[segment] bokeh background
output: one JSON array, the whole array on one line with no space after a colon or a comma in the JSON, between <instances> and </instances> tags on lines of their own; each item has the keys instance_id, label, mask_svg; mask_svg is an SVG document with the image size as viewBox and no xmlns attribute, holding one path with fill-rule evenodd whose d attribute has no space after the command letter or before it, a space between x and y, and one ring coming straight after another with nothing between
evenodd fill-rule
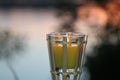
<instances>
[{"instance_id":1,"label":"bokeh background","mask_svg":"<svg viewBox=\"0 0 120 80\"><path fill-rule=\"evenodd\" d=\"M57 1L55 0L0 0L0 31L2 35L1 36L1 53L4 53L0 55L3 56L0 60L0 80L49 80L51 79L49 66L48 51L47 47L46 34L52 32L56 31L57 26L59 26L59 22L57 18L56 17L56 10ZM13 42L9 42L10 39L11 41L11 35L14 35L24 36L24 38L26 38L21 40L25 43L25 45L21 47L24 47L24 50L14 52L15 49L11 50L11 44L15 45L17 44ZM2 44L3 42L6 43L8 42L5 47L2 47L6 44ZM3 36L7 36L8 37L7 39ZM6 54L10 54L6 56L5 57ZM15 36L12 38L14 39ZM4 52L7 51L8 49L8 52ZM20 45L19 42L18 45ZM12 34L10 35L7 34ZM11 56L13 57L8 57Z\"/></svg>"},{"instance_id":2,"label":"bokeh background","mask_svg":"<svg viewBox=\"0 0 120 80\"><path fill-rule=\"evenodd\" d=\"M9 58L9 62L6 62L6 60L8 60L6 57L1 58L0 61L0 80L50 80L51 78L49 71L49 63L47 47L46 38L46 34L50 32L53 32L57 22L55 16L55 12L53 6L55 2L56 1L48 0L0 0L0 32L4 32L4 30L8 31L9 33L16 34L22 36L26 37L25 38L23 41L26 45L24 51L22 50L21 49L20 54L16 54L19 52L17 52L10 58ZM12 43L7 45L5 48L9 45L15 44L14 43L14 42ZM0 44L0 45L4 46L4 44ZM8 39L4 40L7 42ZM12 53L13 52L9 53L12 54ZM12 65L12 70L11 68ZM49 3L50 1L50 5ZM8 65L9 64L11 65Z\"/></svg>"},{"instance_id":3,"label":"bokeh background","mask_svg":"<svg viewBox=\"0 0 120 80\"><path fill-rule=\"evenodd\" d=\"M51 80L48 51L47 47L46 34L51 33L49 32L64 31L81 32L89 36L88 43L86 50L86 54L92 58L96 56L95 52L93 52L94 46L99 45L104 41L109 42L113 44L111 47L118 41L116 37L116 33L118 31L113 32L115 35L110 36L111 34L112 33L108 34L107 31L108 29L105 29L107 24L107 27L113 27L114 25L116 30L116 25L118 26L120 19L120 15L119 8L116 4L104 5L104 0L100 1L101 0L96 0L94 1L98 1L99 4L102 4L102 7L98 7L101 5L98 5L94 2L89 2L95 0L0 0L0 80ZM82 72L83 79L80 80L89 80L90 76L85 67L85 69L83 73ZM99 63L99 58L94 58L96 59L92 59L93 63L91 66L93 65L96 60L95 64ZM101 38L105 37L105 40L101 39ZM112 59L108 57L108 62L109 62L109 58L110 60ZM91 67L93 69L93 73L96 66L95 67L94 65L94 69ZM98 66L97 66L97 71L100 67ZM118 0L115 0L119 5ZM115 31L113 30L115 29L110 29L110 33L112 30ZM104 56L104 54L100 59L101 60ZM106 41L106 38L110 40ZM105 34L107 33L109 37ZM109 55L107 54L105 58ZM107 45L108 49L110 48ZM108 1L110 0L105 0ZM119 38L120 40L120 35ZM101 66L102 62L100 65Z\"/></svg>"}]
</instances>

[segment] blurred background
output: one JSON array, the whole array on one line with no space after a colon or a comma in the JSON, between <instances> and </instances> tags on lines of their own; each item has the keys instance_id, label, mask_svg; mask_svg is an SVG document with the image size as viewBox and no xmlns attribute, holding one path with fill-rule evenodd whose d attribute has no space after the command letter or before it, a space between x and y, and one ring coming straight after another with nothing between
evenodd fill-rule
<instances>
[{"instance_id":1,"label":"blurred background","mask_svg":"<svg viewBox=\"0 0 120 80\"><path fill-rule=\"evenodd\" d=\"M104 55L100 55L98 56L103 56L99 58L93 58L100 54L93 50L96 48L100 48L101 50L101 45L105 44L104 41L111 45L109 46L110 48L102 46L104 50L110 50L111 48L115 48L114 52L120 48L119 44L116 48L115 44L119 42L120 38L119 34L120 34L119 28L120 22L120 8L119 4L120 4L119 0L86 0L0 0L0 57L0 80L51 80L49 65L49 61L47 47L46 34L50 33L51 32L62 31L81 32L89 36L88 45L87 44L86 54L87 54L89 58L88 67L91 71L91 74L93 69L93 76L94 76L98 77L102 77L99 75L100 72L104 71L100 68L103 64L100 60L105 58L106 62L104 64L105 64L111 60L111 57L107 59L108 55L109 54ZM89 80L90 76L85 68L83 75L81 76L85 76L82 80ZM120 61L119 59L120 55L118 53L117 57L118 61ZM96 80L96 78L92 77L94 78L90 80ZM112 65L112 63L107 65L105 66ZM95 74L97 73L99 74L96 76ZM100 70L101 71L95 72L98 70ZM102 78L99 79L103 79L104 75ZM100 53L104 53L106 52L102 52ZM106 70L107 66L106 68L103 70ZM96 64L99 63L100 62L100 64ZM115 47L112 46L114 45ZM112 52L111 55L112 57ZM115 58L116 60L116 55ZM113 64L116 65L118 64Z\"/></svg>"},{"instance_id":2,"label":"blurred background","mask_svg":"<svg viewBox=\"0 0 120 80\"><path fill-rule=\"evenodd\" d=\"M56 11L59 1L55 0L0 0L0 38L1 36L0 43L0 68L0 80L50 80L51 78L49 66L48 51L47 47L46 34L52 32L56 31L56 29L60 27L59 24L60 19L57 19L57 13ZM73 3L76 3L76 1L71 1L66 1L73 5ZM18 41L19 39L20 43L16 41ZM16 48L17 44L19 46Z\"/></svg>"},{"instance_id":3,"label":"blurred background","mask_svg":"<svg viewBox=\"0 0 120 80\"><path fill-rule=\"evenodd\" d=\"M52 32L53 32L57 22L55 17L55 12L53 7L54 7L56 2L52 0L0 0L0 31L2 35L1 35L2 40L0 42L2 43L0 44L2 48L1 48L1 51L0 51L2 54L0 56L4 56L0 59L0 80L50 80L51 79L50 73L49 72L49 59L48 59L48 51L47 51L46 35L47 33ZM17 49L8 50L11 49L11 46L8 45L11 45L13 44L16 45L16 43L13 42L10 42L8 40L11 40L11 37L12 35L23 36L25 37L25 39L21 39L23 43L24 42L26 46L24 46L24 50L20 50L15 52L13 51ZM8 41L8 43L6 44L6 46L3 48L4 44L2 44L4 40L5 41L5 43ZM6 54L11 54L12 55L12 57L6 57ZM8 35L4 32L12 33L12 35ZM2 36L11 36L6 39L5 37L2 37ZM16 40L16 36L14 36ZM18 43L18 45L21 45ZM12 47L12 48L15 48L15 47ZM8 52L5 52L7 50ZM13 52L16 54L13 54ZM8 44L11 43L11 44ZM10 55L7 55L10 56Z\"/></svg>"}]
</instances>

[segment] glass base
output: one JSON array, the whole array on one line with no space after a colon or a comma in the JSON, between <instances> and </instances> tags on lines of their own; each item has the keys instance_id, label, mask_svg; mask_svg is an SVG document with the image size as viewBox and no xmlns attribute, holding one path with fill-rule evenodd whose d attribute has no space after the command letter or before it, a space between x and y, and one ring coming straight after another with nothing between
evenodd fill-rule
<instances>
[{"instance_id":1,"label":"glass base","mask_svg":"<svg viewBox=\"0 0 120 80\"><path fill-rule=\"evenodd\" d=\"M64 73L62 69L56 69L56 71L52 72L51 70L52 80L80 80L81 71L79 69L75 71L74 69L67 69L65 73Z\"/></svg>"}]
</instances>

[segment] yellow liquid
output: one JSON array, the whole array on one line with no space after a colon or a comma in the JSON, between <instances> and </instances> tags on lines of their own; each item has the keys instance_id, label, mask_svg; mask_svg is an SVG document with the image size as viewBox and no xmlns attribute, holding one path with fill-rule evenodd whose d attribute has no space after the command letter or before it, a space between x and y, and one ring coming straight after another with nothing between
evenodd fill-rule
<instances>
[{"instance_id":1,"label":"yellow liquid","mask_svg":"<svg viewBox=\"0 0 120 80\"><path fill-rule=\"evenodd\" d=\"M67 48L67 68L74 68L76 64L76 60L78 52L78 46L76 45L70 44L72 45L68 45ZM59 44L57 45L53 44L53 51L55 60L55 64L57 68L61 68L62 66L62 56L63 50L63 46Z\"/></svg>"}]
</instances>

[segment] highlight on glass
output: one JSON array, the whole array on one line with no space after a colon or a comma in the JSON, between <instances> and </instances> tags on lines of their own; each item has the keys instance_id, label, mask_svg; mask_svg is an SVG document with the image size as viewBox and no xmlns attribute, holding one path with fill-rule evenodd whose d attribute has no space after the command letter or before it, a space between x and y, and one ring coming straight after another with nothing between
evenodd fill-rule
<instances>
[{"instance_id":1,"label":"highlight on glass","mask_svg":"<svg viewBox=\"0 0 120 80\"><path fill-rule=\"evenodd\" d=\"M51 70L52 80L80 80L80 75L82 71L81 68L82 70L82 66L84 59L84 52L86 47L87 41L88 36L85 35L81 33L77 32L53 32L48 34L47 35L48 46L49 56L50 66Z\"/></svg>"}]
</instances>

